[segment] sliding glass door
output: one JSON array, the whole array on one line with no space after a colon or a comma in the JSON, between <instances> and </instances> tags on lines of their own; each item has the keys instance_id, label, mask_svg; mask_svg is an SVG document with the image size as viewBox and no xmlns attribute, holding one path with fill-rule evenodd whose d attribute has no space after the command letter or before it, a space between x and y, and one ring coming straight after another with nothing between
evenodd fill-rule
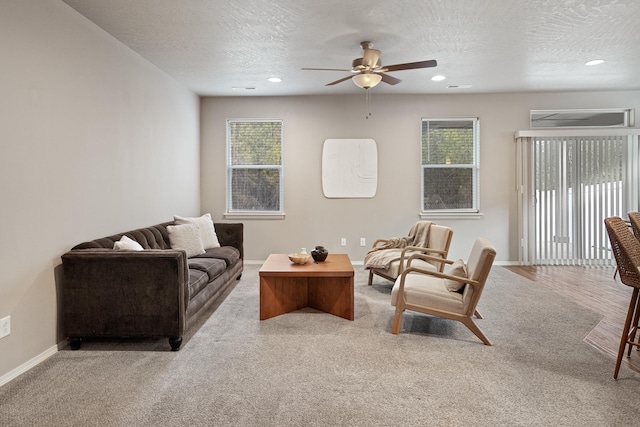
<instances>
[{"instance_id":1,"label":"sliding glass door","mask_svg":"<svg viewBox=\"0 0 640 427\"><path fill-rule=\"evenodd\" d=\"M638 181L638 136L618 135L565 136L537 135L518 142L527 145L522 151L529 168L528 182L523 182L529 193L522 206L527 211L528 224L522 224L520 229L524 231L523 244L528 244L525 262L538 265L574 264L599 265L610 264L612 260L607 233L604 227L604 219L611 216L627 217L627 212L638 210L638 194L640 186Z\"/></svg>"}]
</instances>

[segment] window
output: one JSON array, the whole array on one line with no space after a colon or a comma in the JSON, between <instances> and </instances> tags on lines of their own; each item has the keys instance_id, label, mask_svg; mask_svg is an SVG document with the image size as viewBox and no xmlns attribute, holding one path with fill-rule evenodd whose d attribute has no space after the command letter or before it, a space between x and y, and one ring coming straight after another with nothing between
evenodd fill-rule
<instances>
[{"instance_id":1,"label":"window","mask_svg":"<svg viewBox=\"0 0 640 427\"><path fill-rule=\"evenodd\" d=\"M422 149L422 207L421 216L428 217L437 214L475 214L479 213L478 198L478 170L479 122L477 118L459 118L455 119L422 119L421 145Z\"/></svg>"},{"instance_id":2,"label":"window","mask_svg":"<svg viewBox=\"0 0 640 427\"><path fill-rule=\"evenodd\" d=\"M599 127L632 127L633 109L594 109L592 110L530 110L530 128L576 128Z\"/></svg>"},{"instance_id":3,"label":"window","mask_svg":"<svg viewBox=\"0 0 640 427\"><path fill-rule=\"evenodd\" d=\"M254 215L282 214L283 210L282 190L283 186L282 173L282 120L227 120L227 214Z\"/></svg>"}]
</instances>

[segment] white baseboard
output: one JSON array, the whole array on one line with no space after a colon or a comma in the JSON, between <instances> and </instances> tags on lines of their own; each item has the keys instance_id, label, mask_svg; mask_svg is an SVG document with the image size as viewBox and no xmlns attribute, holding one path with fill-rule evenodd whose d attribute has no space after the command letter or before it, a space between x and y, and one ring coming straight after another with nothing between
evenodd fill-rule
<instances>
[{"instance_id":1,"label":"white baseboard","mask_svg":"<svg viewBox=\"0 0 640 427\"><path fill-rule=\"evenodd\" d=\"M44 361L58 352L58 345L54 345L40 354L19 366L1 377L0 378L0 387L8 383L15 378L31 369L40 363Z\"/></svg>"},{"instance_id":2,"label":"white baseboard","mask_svg":"<svg viewBox=\"0 0 640 427\"><path fill-rule=\"evenodd\" d=\"M496 261L495 260L494 265L501 266L520 266L524 265L522 262L518 261Z\"/></svg>"}]
</instances>

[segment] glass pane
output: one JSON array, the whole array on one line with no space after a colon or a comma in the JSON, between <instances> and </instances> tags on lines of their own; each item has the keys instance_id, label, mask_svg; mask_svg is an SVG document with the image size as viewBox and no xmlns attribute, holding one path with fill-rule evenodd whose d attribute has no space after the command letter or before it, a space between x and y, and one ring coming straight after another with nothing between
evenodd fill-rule
<instances>
[{"instance_id":1,"label":"glass pane","mask_svg":"<svg viewBox=\"0 0 640 427\"><path fill-rule=\"evenodd\" d=\"M535 259L536 264L604 264L612 257L603 219L612 216L623 216L626 210L628 193L626 187L635 180L627 181L627 138L623 136L602 136L582 137L547 137L534 139L535 177Z\"/></svg>"},{"instance_id":2,"label":"glass pane","mask_svg":"<svg viewBox=\"0 0 640 427\"><path fill-rule=\"evenodd\" d=\"M424 210L438 210L469 209L473 208L473 182L472 169L468 168L424 168Z\"/></svg>"},{"instance_id":3,"label":"glass pane","mask_svg":"<svg viewBox=\"0 0 640 427\"><path fill-rule=\"evenodd\" d=\"M231 176L231 187L232 191L231 200L231 210L266 211L280 211L280 169L233 169Z\"/></svg>"},{"instance_id":4,"label":"glass pane","mask_svg":"<svg viewBox=\"0 0 640 427\"><path fill-rule=\"evenodd\" d=\"M229 137L231 153L231 159L232 165L281 165L282 122L278 121L274 122L229 122Z\"/></svg>"},{"instance_id":5,"label":"glass pane","mask_svg":"<svg viewBox=\"0 0 640 427\"><path fill-rule=\"evenodd\" d=\"M474 136L473 121L468 120L458 121L448 121L426 120L422 122L422 165L433 164L441 165L450 164L473 164L474 144Z\"/></svg>"},{"instance_id":6,"label":"glass pane","mask_svg":"<svg viewBox=\"0 0 640 427\"><path fill-rule=\"evenodd\" d=\"M583 127L624 127L629 126L629 122L630 110L626 109L620 110L531 110L530 115L530 124L531 128L559 128L568 127L572 128Z\"/></svg>"}]
</instances>

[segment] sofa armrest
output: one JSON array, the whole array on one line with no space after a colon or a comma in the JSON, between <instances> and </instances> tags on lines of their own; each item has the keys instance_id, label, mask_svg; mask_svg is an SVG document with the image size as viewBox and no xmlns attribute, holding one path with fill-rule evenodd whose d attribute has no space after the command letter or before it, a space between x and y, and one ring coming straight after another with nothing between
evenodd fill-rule
<instances>
[{"instance_id":1,"label":"sofa armrest","mask_svg":"<svg viewBox=\"0 0 640 427\"><path fill-rule=\"evenodd\" d=\"M70 251L62 256L63 268L62 301L64 334L69 337L96 336L117 336L121 337L152 336L182 337L186 322L185 315L188 299L188 285L189 277L187 260L185 251L166 250L122 251L106 249L81 249Z\"/></svg>"},{"instance_id":2,"label":"sofa armrest","mask_svg":"<svg viewBox=\"0 0 640 427\"><path fill-rule=\"evenodd\" d=\"M243 223L214 223L215 230L220 244L223 246L231 246L236 248L240 252L240 256L243 260L244 255L243 244Z\"/></svg>"}]
</instances>

